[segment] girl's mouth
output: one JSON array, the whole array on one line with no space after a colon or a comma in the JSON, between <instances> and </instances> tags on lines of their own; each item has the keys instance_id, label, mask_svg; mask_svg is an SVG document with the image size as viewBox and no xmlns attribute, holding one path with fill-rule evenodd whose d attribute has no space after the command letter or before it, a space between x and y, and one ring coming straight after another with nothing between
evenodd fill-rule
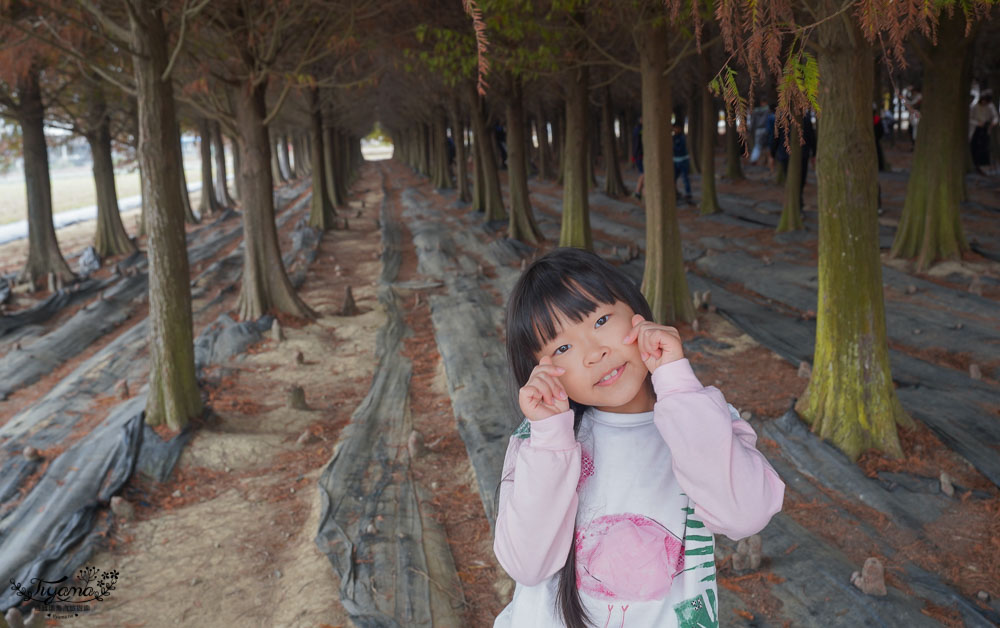
<instances>
[{"instance_id":1,"label":"girl's mouth","mask_svg":"<svg viewBox=\"0 0 1000 628\"><path fill-rule=\"evenodd\" d=\"M626 367L626 363L606 373L594 386L609 386L616 382L621 376Z\"/></svg>"}]
</instances>

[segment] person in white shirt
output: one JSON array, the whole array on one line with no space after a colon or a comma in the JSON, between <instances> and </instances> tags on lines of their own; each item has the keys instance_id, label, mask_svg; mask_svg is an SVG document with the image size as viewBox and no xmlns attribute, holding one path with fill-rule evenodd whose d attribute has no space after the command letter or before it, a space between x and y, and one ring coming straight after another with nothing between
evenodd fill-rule
<instances>
[{"instance_id":1,"label":"person in white shirt","mask_svg":"<svg viewBox=\"0 0 1000 628\"><path fill-rule=\"evenodd\" d=\"M973 163L978 173L982 175L986 174L982 168L990 165L990 130L1000 122L1000 116L993 102L992 93L984 90L974 105L970 108L969 123L969 134Z\"/></svg>"}]
</instances>

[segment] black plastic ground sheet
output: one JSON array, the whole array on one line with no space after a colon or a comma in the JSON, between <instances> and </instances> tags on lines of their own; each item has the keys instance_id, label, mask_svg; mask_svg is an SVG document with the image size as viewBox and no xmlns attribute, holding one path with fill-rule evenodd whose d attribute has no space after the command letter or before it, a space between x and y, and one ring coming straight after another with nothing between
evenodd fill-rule
<instances>
[{"instance_id":1,"label":"black plastic ground sheet","mask_svg":"<svg viewBox=\"0 0 1000 628\"><path fill-rule=\"evenodd\" d=\"M320 550L328 556L341 581L340 598L355 625L365 628L460 626L459 609L463 604L462 589L443 530L429 515L430 503L411 475L406 444L412 427L409 405L409 388L413 363L401 355L403 337L407 333L399 303L391 283L400 264L400 227L382 204L381 223L383 232L382 273L376 293L388 319L377 334L375 374L368 394L353 414L319 480L321 506L320 523L315 541Z\"/></svg>"}]
</instances>

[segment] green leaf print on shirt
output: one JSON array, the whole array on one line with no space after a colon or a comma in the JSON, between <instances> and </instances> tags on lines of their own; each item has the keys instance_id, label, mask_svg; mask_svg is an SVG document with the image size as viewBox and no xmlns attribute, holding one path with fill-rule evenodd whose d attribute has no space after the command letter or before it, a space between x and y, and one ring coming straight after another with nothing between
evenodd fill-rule
<instances>
[{"instance_id":1,"label":"green leaf print on shirt","mask_svg":"<svg viewBox=\"0 0 1000 628\"><path fill-rule=\"evenodd\" d=\"M530 437L530 421L525 418L512 435L522 439L526 439Z\"/></svg>"},{"instance_id":2,"label":"green leaf print on shirt","mask_svg":"<svg viewBox=\"0 0 1000 628\"><path fill-rule=\"evenodd\" d=\"M674 606L678 622L678 628L719 628L715 594L714 590L708 589L704 594L682 602Z\"/></svg>"}]
</instances>

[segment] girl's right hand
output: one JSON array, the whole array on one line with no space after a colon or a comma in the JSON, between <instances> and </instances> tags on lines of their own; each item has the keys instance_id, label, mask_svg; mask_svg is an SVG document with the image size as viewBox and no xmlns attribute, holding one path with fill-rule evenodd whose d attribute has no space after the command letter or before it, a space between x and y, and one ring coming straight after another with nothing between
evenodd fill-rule
<instances>
[{"instance_id":1,"label":"girl's right hand","mask_svg":"<svg viewBox=\"0 0 1000 628\"><path fill-rule=\"evenodd\" d=\"M539 421L554 415L569 411L568 397L565 390L559 381L558 376L565 373L565 369L553 365L550 356L544 356L533 370L527 382L519 391L519 405L525 417L532 421Z\"/></svg>"}]
</instances>

